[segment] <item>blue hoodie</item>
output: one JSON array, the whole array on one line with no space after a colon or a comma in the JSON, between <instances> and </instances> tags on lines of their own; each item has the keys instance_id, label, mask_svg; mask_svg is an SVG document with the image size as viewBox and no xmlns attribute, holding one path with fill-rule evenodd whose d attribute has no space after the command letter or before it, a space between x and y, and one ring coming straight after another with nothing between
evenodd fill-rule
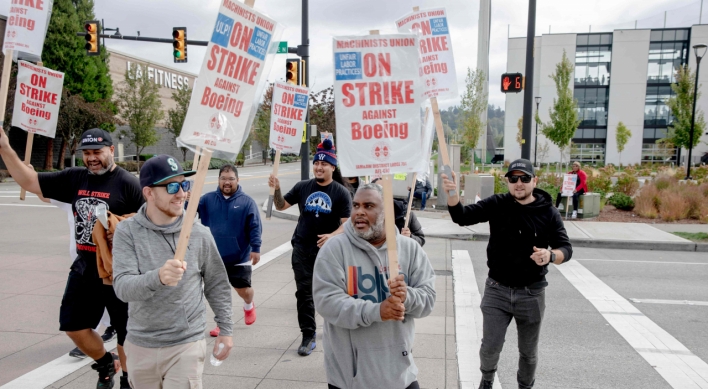
<instances>
[{"instance_id":1,"label":"blue hoodie","mask_svg":"<svg viewBox=\"0 0 708 389\"><path fill-rule=\"evenodd\" d=\"M226 199L219 189L206 194L200 198L198 209L202 224L210 229L215 241L225 266L241 264L249 261L251 252L260 253L262 227L258 208L254 200L243 192L239 184L237 191L230 197Z\"/></svg>"}]
</instances>

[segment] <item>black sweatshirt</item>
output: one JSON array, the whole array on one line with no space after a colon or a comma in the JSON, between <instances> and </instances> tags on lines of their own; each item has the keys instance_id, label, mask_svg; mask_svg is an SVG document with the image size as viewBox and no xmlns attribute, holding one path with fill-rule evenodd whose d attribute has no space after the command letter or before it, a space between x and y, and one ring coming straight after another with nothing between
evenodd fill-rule
<instances>
[{"instance_id":1,"label":"black sweatshirt","mask_svg":"<svg viewBox=\"0 0 708 389\"><path fill-rule=\"evenodd\" d=\"M572 253L572 247L559 212L552 204L550 195L539 189L534 189L535 202L525 205L518 203L510 193L498 194L487 198L475 204L464 206L458 204L449 208L449 212L454 222L462 226L477 224L489 221L490 229L490 237L487 249L489 277L506 286L519 287L539 287L548 286L544 275L548 273L547 266L538 266L530 257L533 253L533 247L557 249L563 252L566 261L570 260Z\"/></svg>"}]
</instances>

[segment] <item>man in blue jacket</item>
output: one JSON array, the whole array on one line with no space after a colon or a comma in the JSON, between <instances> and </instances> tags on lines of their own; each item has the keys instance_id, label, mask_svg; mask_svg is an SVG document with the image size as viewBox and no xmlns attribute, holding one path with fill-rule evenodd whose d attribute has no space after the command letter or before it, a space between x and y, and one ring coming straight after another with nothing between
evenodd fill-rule
<instances>
[{"instance_id":1,"label":"man in blue jacket","mask_svg":"<svg viewBox=\"0 0 708 389\"><path fill-rule=\"evenodd\" d=\"M205 194L199 201L198 211L202 224L210 229L215 241L227 271L229 281L244 302L245 325L252 325L256 319L256 310L253 302L254 291L251 285L252 266L256 265L260 260L260 252L262 227L258 208L255 201L249 196L244 193L238 182L238 173L235 166L228 164L220 168L218 186L216 191ZM219 336L219 326L209 333L214 337Z\"/></svg>"}]
</instances>

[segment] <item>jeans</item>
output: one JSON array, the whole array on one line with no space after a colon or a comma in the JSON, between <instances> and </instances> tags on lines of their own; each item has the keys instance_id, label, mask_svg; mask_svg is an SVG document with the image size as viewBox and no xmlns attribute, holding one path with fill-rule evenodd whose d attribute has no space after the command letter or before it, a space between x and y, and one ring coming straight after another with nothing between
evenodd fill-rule
<instances>
[{"instance_id":1,"label":"jeans","mask_svg":"<svg viewBox=\"0 0 708 389\"><path fill-rule=\"evenodd\" d=\"M311 336L316 332L315 309L312 292L312 282L315 260L319 250L308 250L297 246L293 246L292 258L291 262L295 278L296 286L297 290L295 294L297 301L298 322L302 333L305 337Z\"/></svg>"},{"instance_id":2,"label":"jeans","mask_svg":"<svg viewBox=\"0 0 708 389\"><path fill-rule=\"evenodd\" d=\"M581 189L574 193L572 197L573 211L577 211L578 209L579 196L585 193L584 189ZM556 199L556 209L559 206L562 198L561 193L559 193Z\"/></svg>"},{"instance_id":3,"label":"jeans","mask_svg":"<svg viewBox=\"0 0 708 389\"><path fill-rule=\"evenodd\" d=\"M493 380L505 339L506 331L513 317L517 325L519 358L517 377L518 384L520 389L530 389L534 386L537 360L538 343L542 320L545 309L545 288L526 288L522 287L512 288L502 285L490 278L487 278L481 305L483 316L483 337L480 351L481 369L484 380Z\"/></svg>"},{"instance_id":4,"label":"jeans","mask_svg":"<svg viewBox=\"0 0 708 389\"><path fill-rule=\"evenodd\" d=\"M427 198L428 200L428 192L419 190L414 192L414 198L418 198L421 199L421 210L425 209Z\"/></svg>"}]
</instances>

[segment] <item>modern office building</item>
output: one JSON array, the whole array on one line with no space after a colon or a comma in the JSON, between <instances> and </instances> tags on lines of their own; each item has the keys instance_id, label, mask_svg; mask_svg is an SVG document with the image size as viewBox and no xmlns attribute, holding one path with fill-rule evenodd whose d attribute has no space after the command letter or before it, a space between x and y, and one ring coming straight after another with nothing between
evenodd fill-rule
<instances>
[{"instance_id":1,"label":"modern office building","mask_svg":"<svg viewBox=\"0 0 708 389\"><path fill-rule=\"evenodd\" d=\"M630 130L632 135L621 155L622 164L654 161L677 162L678 150L664 147L658 141L664 137L673 119L666 102L673 94L671 84L675 82L675 70L686 63L695 72L696 58L692 46L698 43L708 43L708 25L695 25L687 28L616 30L612 32L577 34L546 34L535 38L534 63L534 96L540 96L539 115L543 122L549 122L549 109L557 95L554 81L550 77L564 53L576 68L570 86L577 101L580 123L569 150L564 150L563 161L578 160L584 163L620 163L620 155L617 149L616 134L617 125L621 122ZM517 143L518 121L523 115L523 93L508 93L506 97L504 150L505 160L512 160L521 156L521 146ZM524 73L525 67L526 37L508 39L507 71ZM562 152L538 131L538 162L559 162ZM700 74L698 108L708 115L708 61L703 61ZM700 144L695 146L692 160L697 163L708 150L708 134L703 133ZM533 161L536 147L535 123L532 128L531 157ZM680 161L685 164L688 154L686 149L680 151Z\"/></svg>"}]
</instances>

